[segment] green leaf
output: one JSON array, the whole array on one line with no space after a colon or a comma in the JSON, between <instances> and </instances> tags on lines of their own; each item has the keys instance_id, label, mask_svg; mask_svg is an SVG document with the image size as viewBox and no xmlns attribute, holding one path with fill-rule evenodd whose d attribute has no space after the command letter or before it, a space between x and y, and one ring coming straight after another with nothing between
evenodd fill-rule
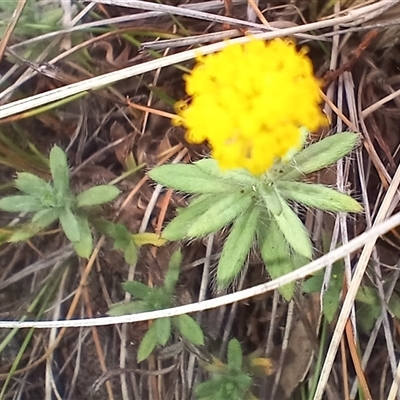
<instances>
[{"instance_id":1,"label":"green leaf","mask_svg":"<svg viewBox=\"0 0 400 400\"><path fill-rule=\"evenodd\" d=\"M265 185L260 185L259 188L260 194L264 204L271 213L278 216L282 213L282 206L281 201L278 195L275 190L275 186Z\"/></svg>"},{"instance_id":2,"label":"green leaf","mask_svg":"<svg viewBox=\"0 0 400 400\"><path fill-rule=\"evenodd\" d=\"M144 233L131 234L132 239L135 245L140 248L141 247L145 245L154 245L152 246L160 247L166 244L166 240L160 237L160 235L155 233L147 232L142 232Z\"/></svg>"},{"instance_id":3,"label":"green leaf","mask_svg":"<svg viewBox=\"0 0 400 400\"><path fill-rule=\"evenodd\" d=\"M138 250L136 246L133 242L133 239L123 250L124 254L124 258L126 263L132 265L136 265L136 264L138 260Z\"/></svg>"},{"instance_id":4,"label":"green leaf","mask_svg":"<svg viewBox=\"0 0 400 400\"><path fill-rule=\"evenodd\" d=\"M343 264L340 260L339 262L334 263L328 287L324 294L322 307L323 313L328 323L331 323L336 315L340 305L340 297L343 286L343 280L344 268ZM324 277L324 271L322 271L309 278L303 283L302 288L303 292L308 293L318 293L321 291Z\"/></svg>"},{"instance_id":5,"label":"green leaf","mask_svg":"<svg viewBox=\"0 0 400 400\"><path fill-rule=\"evenodd\" d=\"M149 175L153 180L166 187L188 193L196 194L213 193L220 193L231 192L235 190L235 187L228 181L224 181L215 176L208 174L194 164L169 164L157 167L149 171Z\"/></svg>"},{"instance_id":6,"label":"green leaf","mask_svg":"<svg viewBox=\"0 0 400 400\"><path fill-rule=\"evenodd\" d=\"M60 222L63 230L68 239L72 242L77 242L81 239L81 234L77 217L73 214L70 208L66 208L60 212L59 217Z\"/></svg>"},{"instance_id":7,"label":"green leaf","mask_svg":"<svg viewBox=\"0 0 400 400\"><path fill-rule=\"evenodd\" d=\"M237 186L242 187L248 187L257 186L260 182L260 178L253 175L245 169L223 170L219 167L218 162L212 158L202 159L193 163L206 173L219 178L224 181L229 182L237 188Z\"/></svg>"},{"instance_id":8,"label":"green leaf","mask_svg":"<svg viewBox=\"0 0 400 400\"><path fill-rule=\"evenodd\" d=\"M331 323L334 319L340 307L340 298L342 287L342 281L340 285L330 282L328 288L324 294L323 299L323 313L328 323Z\"/></svg>"},{"instance_id":9,"label":"green leaf","mask_svg":"<svg viewBox=\"0 0 400 400\"><path fill-rule=\"evenodd\" d=\"M164 283L164 287L166 291L172 294L174 291L177 282L179 278L180 271L182 260L182 255L181 251L177 250L179 251L175 251L171 257L168 268L168 270L165 276Z\"/></svg>"},{"instance_id":10,"label":"green leaf","mask_svg":"<svg viewBox=\"0 0 400 400\"><path fill-rule=\"evenodd\" d=\"M358 212L362 211L362 206L355 200L351 197L335 190L319 184L314 184L299 182L283 181L279 181L275 183L280 195L285 199L290 200L315 208L328 211L337 212Z\"/></svg>"},{"instance_id":11,"label":"green leaf","mask_svg":"<svg viewBox=\"0 0 400 400\"><path fill-rule=\"evenodd\" d=\"M235 385L238 389L241 395L241 399L242 397L250 388L252 384L253 379L248 375L246 373L242 373L242 374L236 376L235 379Z\"/></svg>"},{"instance_id":12,"label":"green leaf","mask_svg":"<svg viewBox=\"0 0 400 400\"><path fill-rule=\"evenodd\" d=\"M380 308L381 306L379 296L377 290L374 288L366 286L361 286L358 291L356 297L356 301L372 306L376 306Z\"/></svg>"},{"instance_id":13,"label":"green leaf","mask_svg":"<svg viewBox=\"0 0 400 400\"><path fill-rule=\"evenodd\" d=\"M239 214L245 212L251 204L253 199L250 193L245 191L241 192L226 194L222 197L216 200L214 205L193 221L187 232L187 236L190 238L195 238L202 237L215 232L223 228L233 221Z\"/></svg>"},{"instance_id":14,"label":"green leaf","mask_svg":"<svg viewBox=\"0 0 400 400\"><path fill-rule=\"evenodd\" d=\"M157 332L158 343L163 346L165 346L169 339L171 334L171 318L161 318L156 320L155 320L153 324L154 325Z\"/></svg>"},{"instance_id":15,"label":"green leaf","mask_svg":"<svg viewBox=\"0 0 400 400\"><path fill-rule=\"evenodd\" d=\"M39 231L36 231L32 226L28 225L18 230L17 230L12 234L8 240L8 242L12 243L21 242L25 241L36 235Z\"/></svg>"},{"instance_id":16,"label":"green leaf","mask_svg":"<svg viewBox=\"0 0 400 400\"><path fill-rule=\"evenodd\" d=\"M308 233L303 223L287 203L284 199L280 198L282 207L282 213L278 215L273 215L276 222L287 241L294 250L294 251L308 259L312 259L312 244Z\"/></svg>"},{"instance_id":17,"label":"green leaf","mask_svg":"<svg viewBox=\"0 0 400 400\"><path fill-rule=\"evenodd\" d=\"M356 311L357 323L363 333L369 333L373 327L376 320L381 314L381 305L370 305L362 303L357 303Z\"/></svg>"},{"instance_id":18,"label":"green leaf","mask_svg":"<svg viewBox=\"0 0 400 400\"><path fill-rule=\"evenodd\" d=\"M147 285L141 282L137 281L127 281L122 284L123 289L130 294L136 298L144 300L147 299L150 294L153 290L154 289L147 286Z\"/></svg>"},{"instance_id":19,"label":"green leaf","mask_svg":"<svg viewBox=\"0 0 400 400\"><path fill-rule=\"evenodd\" d=\"M139 346L137 356L137 362L141 362L149 357L150 353L151 354L158 343L157 329L156 328L153 323L146 333L143 338Z\"/></svg>"},{"instance_id":20,"label":"green leaf","mask_svg":"<svg viewBox=\"0 0 400 400\"><path fill-rule=\"evenodd\" d=\"M31 222L41 230L45 228L50 225L58 219L59 214L59 210L49 208L51 209L47 209L39 211L34 215Z\"/></svg>"},{"instance_id":21,"label":"green leaf","mask_svg":"<svg viewBox=\"0 0 400 400\"><path fill-rule=\"evenodd\" d=\"M73 242L73 246L76 252L80 257L85 258L89 258L92 252L93 248L93 239L90 228L87 218L83 217L79 217L78 220L80 235L80 240L76 242Z\"/></svg>"},{"instance_id":22,"label":"green leaf","mask_svg":"<svg viewBox=\"0 0 400 400\"><path fill-rule=\"evenodd\" d=\"M173 295L165 290L163 287L159 288L160 287L154 287L149 295L146 299L146 300L150 307L154 310L164 309L169 308L173 306Z\"/></svg>"},{"instance_id":23,"label":"green leaf","mask_svg":"<svg viewBox=\"0 0 400 400\"><path fill-rule=\"evenodd\" d=\"M44 207L42 203L38 198L32 197L28 195L17 195L13 196L10 196L0 199L0 209L7 212L36 212L42 210Z\"/></svg>"},{"instance_id":24,"label":"green leaf","mask_svg":"<svg viewBox=\"0 0 400 400\"><path fill-rule=\"evenodd\" d=\"M231 339L228 344L227 357L228 367L230 371L240 371L242 367L243 358L242 355L242 349L240 344L238 340L236 339Z\"/></svg>"},{"instance_id":25,"label":"green leaf","mask_svg":"<svg viewBox=\"0 0 400 400\"><path fill-rule=\"evenodd\" d=\"M191 226L192 222L200 216L204 214L207 210L215 204L215 196L207 195L200 195L200 196L192 200L188 207L184 209L179 210L177 215L167 226L162 233L162 237L167 240L172 241L176 241L188 238L188 231Z\"/></svg>"},{"instance_id":26,"label":"green leaf","mask_svg":"<svg viewBox=\"0 0 400 400\"><path fill-rule=\"evenodd\" d=\"M134 314L143 312L152 311L152 310L145 301L133 301L135 302L129 301L131 302L115 304L111 306L107 313L108 315L112 316L116 316Z\"/></svg>"},{"instance_id":27,"label":"green leaf","mask_svg":"<svg viewBox=\"0 0 400 400\"><path fill-rule=\"evenodd\" d=\"M119 223L117 224L111 223L112 227L112 232L110 229L108 230L109 236L113 238L115 240L114 249L118 249L123 250L131 243L132 243L132 238L131 234L128 229L124 225Z\"/></svg>"},{"instance_id":28,"label":"green leaf","mask_svg":"<svg viewBox=\"0 0 400 400\"><path fill-rule=\"evenodd\" d=\"M258 231L258 239L260 251L267 270L272 279L275 279L288 273L293 271L295 268L290 256L290 250L286 240L278 226L276 221L272 220L269 224L259 224ZM292 297L294 293L295 283L293 282L279 288L279 292L288 302Z\"/></svg>"},{"instance_id":29,"label":"green leaf","mask_svg":"<svg viewBox=\"0 0 400 400\"><path fill-rule=\"evenodd\" d=\"M120 194L120 190L114 186L110 185L99 185L101 186L96 186L89 189L81 193L77 197L77 207L85 207L104 204L113 200Z\"/></svg>"},{"instance_id":30,"label":"green leaf","mask_svg":"<svg viewBox=\"0 0 400 400\"><path fill-rule=\"evenodd\" d=\"M42 21L46 21L46 26L51 27L57 28L60 26L59 23L63 16L63 10L59 8L53 8L47 9L45 8L41 10L43 14L41 15Z\"/></svg>"},{"instance_id":31,"label":"green leaf","mask_svg":"<svg viewBox=\"0 0 400 400\"><path fill-rule=\"evenodd\" d=\"M204 336L201 328L195 320L188 315L184 314L179 316L173 317L173 321L174 325L183 337L193 344L197 346L204 345Z\"/></svg>"},{"instance_id":32,"label":"green leaf","mask_svg":"<svg viewBox=\"0 0 400 400\"><path fill-rule=\"evenodd\" d=\"M244 211L234 222L230 233L223 246L221 257L219 261L217 273L217 280L219 288L226 288L239 273L243 266L246 258L250 250L257 228L259 222L260 210L258 206L253 206Z\"/></svg>"},{"instance_id":33,"label":"green leaf","mask_svg":"<svg viewBox=\"0 0 400 400\"><path fill-rule=\"evenodd\" d=\"M104 235L109 237L115 239L116 233L116 226L120 225L127 230L127 229L124 225L112 222L107 220L103 218L100 218L93 221L93 225L95 229Z\"/></svg>"},{"instance_id":34,"label":"green leaf","mask_svg":"<svg viewBox=\"0 0 400 400\"><path fill-rule=\"evenodd\" d=\"M359 134L348 132L343 132L332 135L312 144L293 157L291 164L285 168L285 172L281 176L281 180L293 180L305 175L322 169L334 163L351 152L359 142Z\"/></svg>"},{"instance_id":35,"label":"green leaf","mask_svg":"<svg viewBox=\"0 0 400 400\"><path fill-rule=\"evenodd\" d=\"M400 318L400 297L395 293L393 293L389 301L388 306L389 309L392 314L398 319Z\"/></svg>"},{"instance_id":36,"label":"green leaf","mask_svg":"<svg viewBox=\"0 0 400 400\"><path fill-rule=\"evenodd\" d=\"M30 196L38 198L47 197L49 194L54 195L52 188L50 184L44 180L30 173L23 172L17 174L17 178L15 181L15 185L17 188L19 190Z\"/></svg>"},{"instance_id":37,"label":"green leaf","mask_svg":"<svg viewBox=\"0 0 400 400\"><path fill-rule=\"evenodd\" d=\"M69 195L69 172L66 154L60 147L54 146L51 151L49 156L51 174L53 178L53 184L56 192L58 196L65 196Z\"/></svg>"},{"instance_id":38,"label":"green leaf","mask_svg":"<svg viewBox=\"0 0 400 400\"><path fill-rule=\"evenodd\" d=\"M221 382L217 379L213 379L208 381L202 382L195 387L195 393L197 398L201 398L209 400L210 399L216 399L219 397L215 397L220 394L219 393L221 389ZM223 400L220 396L219 399ZM225 400L229 400L231 399L227 399Z\"/></svg>"}]
</instances>

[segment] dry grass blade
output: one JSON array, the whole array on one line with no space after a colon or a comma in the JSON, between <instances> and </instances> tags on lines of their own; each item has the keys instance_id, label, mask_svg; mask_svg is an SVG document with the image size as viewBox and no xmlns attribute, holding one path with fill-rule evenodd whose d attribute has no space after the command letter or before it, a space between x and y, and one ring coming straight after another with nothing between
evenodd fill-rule
<instances>
[{"instance_id":1,"label":"dry grass blade","mask_svg":"<svg viewBox=\"0 0 400 400\"><path fill-rule=\"evenodd\" d=\"M49 91L14 102L0 106L0 121L4 118L30 110L90 90L94 90L117 82L135 76L161 68L188 60L192 59L200 54L209 54L220 50L227 45L225 42L222 42L202 47L201 50L191 50L165 57L161 59L151 61L93 78L57 89ZM290 36L299 33L307 32L353 21L357 21L370 11L371 6L367 6L350 12L345 16L323 21L282 29L281 30L254 35L254 38L265 39L270 39L278 37ZM250 39L246 37L240 37L242 38L232 39L232 43L244 43Z\"/></svg>"}]
</instances>

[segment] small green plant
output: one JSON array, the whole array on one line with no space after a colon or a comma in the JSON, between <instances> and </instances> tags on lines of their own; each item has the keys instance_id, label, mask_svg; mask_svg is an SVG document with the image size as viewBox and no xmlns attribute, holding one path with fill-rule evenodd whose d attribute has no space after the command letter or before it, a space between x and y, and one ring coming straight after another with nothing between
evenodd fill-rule
<instances>
[{"instance_id":1,"label":"small green plant","mask_svg":"<svg viewBox=\"0 0 400 400\"><path fill-rule=\"evenodd\" d=\"M33 37L39 34L53 31L60 28L60 21L63 15L63 10L57 2L43 2L36 0L28 0L14 30L14 34L24 36ZM7 0L0 3L0 36L4 36L3 35L7 26L7 20L9 22L18 4L18 0Z\"/></svg>"},{"instance_id":2,"label":"small green plant","mask_svg":"<svg viewBox=\"0 0 400 400\"><path fill-rule=\"evenodd\" d=\"M370 286L364 283L359 289L356 296L356 305L357 321L361 330L365 333L369 333L375 322L382 313L382 306L378 291L376 287ZM333 321L339 309L344 281L344 267L343 262L339 261L333 265L331 277L328 287L324 295L323 302L323 314L329 324ZM317 293L321 291L324 277L324 271L315 274L304 282L302 288L303 292L308 293ZM390 313L400 319L400 297L395 293L393 293L387 305Z\"/></svg>"},{"instance_id":3,"label":"small green plant","mask_svg":"<svg viewBox=\"0 0 400 400\"><path fill-rule=\"evenodd\" d=\"M253 400L257 398L250 391L253 384L253 377L247 372L243 358L241 345L237 339L231 339L228 345L227 358L226 364L215 358L212 363L204 366L211 374L211 379L197 385L195 389L195 393L198 399L207 400Z\"/></svg>"},{"instance_id":4,"label":"small green plant","mask_svg":"<svg viewBox=\"0 0 400 400\"><path fill-rule=\"evenodd\" d=\"M48 182L30 173L23 172L18 174L15 183L16 188L24 194L8 196L0 199L0 210L8 212L19 212L33 214L30 222L14 232L9 238L9 242L25 241L51 225L58 220L66 236L71 242L78 255L82 257L89 257L93 248L93 240L89 222L89 212L90 208L109 202L115 199L120 192L114 185L102 185L93 187L77 195L73 194L70 188L69 173L66 154L60 147L54 146L51 151L49 160L52 182ZM129 249L126 244L120 248Z\"/></svg>"},{"instance_id":5,"label":"small green plant","mask_svg":"<svg viewBox=\"0 0 400 400\"><path fill-rule=\"evenodd\" d=\"M358 202L349 196L323 185L301 182L303 176L329 166L350 152L358 142L358 134L346 132L337 134L310 145L296 155L288 162L276 163L274 167L261 176L255 176L245 169L221 170L215 159L203 159L192 164L173 164L157 167L149 172L151 178L164 186L194 195L187 208L178 210L178 214L161 233L163 238L170 241L203 237L231 225L230 233L224 244L217 272L217 283L222 288L227 287L241 270L254 241L256 241L267 269L272 278L277 278L307 263L312 257L312 244L308 233L302 222L293 210L290 203L295 202L305 206L333 212L359 212L362 208ZM290 299L294 290L294 283L280 288L281 293L286 299Z\"/></svg>"},{"instance_id":6,"label":"small green plant","mask_svg":"<svg viewBox=\"0 0 400 400\"><path fill-rule=\"evenodd\" d=\"M175 305L174 298L174 290L179 277L182 259L182 255L180 251L176 251L171 258L164 282L163 287L150 287L138 281L128 281L123 284L123 288L134 297L134 300L127 303L116 304L110 308L108 314L113 316L118 315L131 314L170 308ZM200 327L194 319L187 315L180 315L180 316L161 318L154 321L144 336L139 347L137 357L138 362L145 360L153 351L157 345L165 346L170 338L172 333L172 328L179 332L184 338L195 345L204 345L204 336Z\"/></svg>"}]
</instances>

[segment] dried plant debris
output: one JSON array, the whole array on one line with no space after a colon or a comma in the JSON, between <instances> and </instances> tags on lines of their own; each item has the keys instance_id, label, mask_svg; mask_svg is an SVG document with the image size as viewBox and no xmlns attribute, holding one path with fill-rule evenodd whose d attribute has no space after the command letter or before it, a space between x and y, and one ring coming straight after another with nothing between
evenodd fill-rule
<instances>
[{"instance_id":1,"label":"dried plant debris","mask_svg":"<svg viewBox=\"0 0 400 400\"><path fill-rule=\"evenodd\" d=\"M0 321L66 320L129 314L207 301L219 301L222 296L253 287L288 273L364 233L384 211L389 215L400 211L395 198L387 210L380 210L399 166L399 31L400 1L374 0L254 0L130 2L121 1L69 2L9 0L0 3L0 112L9 115L0 120ZM116 326L68 329L0 329L0 398L141 399L321 399L318 381L328 381L323 390L327 398L386 398L392 388L397 367L396 347L399 324L399 271L400 227L380 236L371 259L365 261L358 250L318 273L250 298L208 311ZM339 333L340 351L330 366L327 355L332 336L336 335L351 276L360 265L365 270L346 328ZM240 40L247 34L255 48L236 44L210 56L201 56L202 47ZM62 98L31 108L15 108L38 94L63 93ZM102 77L150 63L154 65L150 72L128 73L115 84L105 84ZM283 37L267 43L276 49L268 54L263 43L251 40L255 34L270 35ZM161 68L159 63L193 49L193 57ZM273 62L289 48L296 63ZM79 93L63 95L69 88L89 82ZM250 133L275 131L274 141ZM303 83L308 76L313 83L305 92ZM330 374L323 376L325 362ZM264 97L273 90L273 100Z\"/></svg>"}]
</instances>

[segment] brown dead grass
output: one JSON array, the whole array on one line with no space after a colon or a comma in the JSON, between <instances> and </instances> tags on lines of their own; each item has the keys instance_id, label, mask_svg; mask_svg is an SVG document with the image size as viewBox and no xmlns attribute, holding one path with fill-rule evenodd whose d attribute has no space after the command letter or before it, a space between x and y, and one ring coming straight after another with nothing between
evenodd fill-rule
<instances>
[{"instance_id":1,"label":"brown dead grass","mask_svg":"<svg viewBox=\"0 0 400 400\"><path fill-rule=\"evenodd\" d=\"M0 133L19 139L14 143L31 156L17 164L16 150L0 139L0 155L16 163L1 166L8 182L14 169L45 173L45 169L32 155L31 144L45 155L55 142L67 148L75 188L80 189L115 179L135 162L147 167L119 183L124 195L104 211L110 218L119 213L119 220L132 231L159 232L162 225L172 217L177 206L186 204L184 197L166 192L160 195L146 225L142 223L155 186L145 178L146 169L176 157L180 153L186 163L208 152L205 146L187 147L181 129L172 127L168 118L159 115L159 111L173 113L173 107L165 98L177 99L183 96L182 70L174 66L127 80L35 117L2 122ZM395 98L366 116L362 112L400 88L398 29L399 6L355 27L336 27L347 32L331 43L332 28L313 33L329 35L329 42L307 42L319 76L324 79L327 99L339 108L339 116L327 105L332 122L329 133L348 128L346 121L362 133L363 145L357 158L346 160L345 173L332 169L311 178L329 184L336 184L337 174L343 174L347 187L361 197L361 179L367 189L369 216L347 220L347 233L350 239L366 229L369 217L373 219L390 180L399 165L399 97ZM191 399L194 377L198 382L205 378L192 349L176 338L167 348L158 350L146 363L136 364L137 346L149 325L145 322L125 326L61 330L57 332L37 330L9 384L6 399L18 394L25 399L44 399L51 392L57 392L64 399ZM142 248L137 268L127 267L121 255L104 242L93 265L74 257L61 233L54 232L20 245L3 244L0 249L0 319L17 319L23 315L48 277L59 273L59 285L44 318L96 317L104 315L111 304L122 300L124 296L120 282L133 278L152 285L161 284L173 246ZM238 337L247 353L258 349L274 360L275 373L258 382L259 397L265 399L301 399L298 387L312 376L321 344L318 296L304 296L300 292L289 306L273 292L245 303L206 312L201 315L201 323L208 338L200 357L222 356L230 337ZM34 55L51 48L45 62L71 48L71 54L62 58L51 68L31 78L12 93L7 102L152 59L156 55L148 50L139 51L131 38L142 42L222 31L236 27L181 17L164 16L111 25L105 32L81 32L34 44ZM185 263L177 295L180 304L198 301L202 280L207 279L205 298L217 295L213 278L216 266L215 257L224 239L223 235L201 243L186 244L184 248ZM361 4L366 1L299 0L259 2L259 9L268 22L276 27L313 22L336 13ZM377 332L377 340L363 373L373 399L385 399L392 381L388 337L397 342L398 320L390 317L390 326ZM351 357L349 347L353 334L351 330L343 341L326 393L328 399L348 398L355 377L358 360ZM379 268L369 270L365 281L397 279L396 268L400 243L400 229L381 239L373 257ZM0 64L1 74L11 73L2 90L14 83L27 71L32 71L21 48L15 47L19 68L7 50ZM335 221L331 216L303 211L318 253L322 251L321 230L332 234ZM0 356L0 381L4 382L27 332L19 331ZM245 276L230 290L236 290L263 282L269 278L260 272L260 260L253 256ZM102 19L139 13L134 9L99 4L93 9ZM246 20L246 5L242 3L210 10L224 16L228 9L234 18ZM26 39L11 35L2 42L11 49ZM202 276L207 247L211 253L210 273ZM364 353L369 337L359 334L360 355ZM181 51L184 47L160 50L157 56ZM337 49L337 63L332 65L332 49ZM1 215L3 229L10 222L5 215ZM327 330L324 340L328 342L334 323ZM163 4L180 5L181 1L163 1ZM92 22L94 17L87 15L84 22ZM9 332L0 332L0 340ZM190 68L192 62L180 66Z\"/></svg>"}]
</instances>

